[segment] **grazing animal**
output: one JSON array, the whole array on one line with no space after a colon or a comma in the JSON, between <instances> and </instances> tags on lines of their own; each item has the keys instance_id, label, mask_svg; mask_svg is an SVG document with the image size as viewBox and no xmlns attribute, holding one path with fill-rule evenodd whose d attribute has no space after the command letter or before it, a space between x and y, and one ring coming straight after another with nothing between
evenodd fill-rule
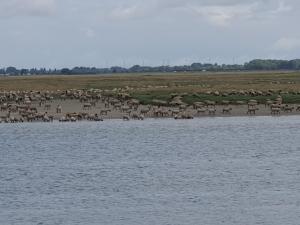
<instances>
[{"instance_id":1,"label":"grazing animal","mask_svg":"<svg viewBox=\"0 0 300 225\"><path fill-rule=\"evenodd\" d=\"M246 103L243 101L236 101L236 104L239 105L244 105Z\"/></svg>"},{"instance_id":2,"label":"grazing animal","mask_svg":"<svg viewBox=\"0 0 300 225\"><path fill-rule=\"evenodd\" d=\"M72 122L76 122L77 121L76 117L70 117L70 121Z\"/></svg>"},{"instance_id":3,"label":"grazing animal","mask_svg":"<svg viewBox=\"0 0 300 225\"><path fill-rule=\"evenodd\" d=\"M181 112L180 111L179 109L173 109L172 108L171 113L172 116L177 115Z\"/></svg>"},{"instance_id":4,"label":"grazing animal","mask_svg":"<svg viewBox=\"0 0 300 225\"><path fill-rule=\"evenodd\" d=\"M141 113L142 115L146 115L149 114L150 110L150 107L146 108L141 109Z\"/></svg>"},{"instance_id":5,"label":"grazing animal","mask_svg":"<svg viewBox=\"0 0 300 225\"><path fill-rule=\"evenodd\" d=\"M230 108L226 107L228 108L223 108L222 113L225 114L230 114L232 110L232 108Z\"/></svg>"},{"instance_id":6,"label":"grazing animal","mask_svg":"<svg viewBox=\"0 0 300 225\"><path fill-rule=\"evenodd\" d=\"M274 115L279 115L281 111L281 109L279 108L272 108L271 110L271 114Z\"/></svg>"},{"instance_id":7,"label":"grazing animal","mask_svg":"<svg viewBox=\"0 0 300 225\"><path fill-rule=\"evenodd\" d=\"M269 106L273 104L274 104L274 102L270 100L267 100L265 104L265 107Z\"/></svg>"},{"instance_id":8,"label":"grazing animal","mask_svg":"<svg viewBox=\"0 0 300 225\"><path fill-rule=\"evenodd\" d=\"M210 106L215 107L216 103L215 101L206 100L205 102L207 106Z\"/></svg>"},{"instance_id":9,"label":"grazing animal","mask_svg":"<svg viewBox=\"0 0 300 225\"><path fill-rule=\"evenodd\" d=\"M137 120L144 120L144 116L142 115L136 114L138 113L133 113L131 117L132 119Z\"/></svg>"},{"instance_id":10,"label":"grazing animal","mask_svg":"<svg viewBox=\"0 0 300 225\"><path fill-rule=\"evenodd\" d=\"M2 106L1 104L1 108L0 106L1 111L4 111L8 110L9 107L8 106L5 102Z\"/></svg>"},{"instance_id":11,"label":"grazing animal","mask_svg":"<svg viewBox=\"0 0 300 225\"><path fill-rule=\"evenodd\" d=\"M51 104L46 104L44 107L45 110L50 110L51 108Z\"/></svg>"},{"instance_id":12,"label":"grazing animal","mask_svg":"<svg viewBox=\"0 0 300 225\"><path fill-rule=\"evenodd\" d=\"M253 108L257 106L257 102L249 102L248 105L249 110L251 108Z\"/></svg>"},{"instance_id":13,"label":"grazing animal","mask_svg":"<svg viewBox=\"0 0 300 225\"><path fill-rule=\"evenodd\" d=\"M224 100L222 102L223 105L227 105L227 107L230 103L230 101Z\"/></svg>"},{"instance_id":14,"label":"grazing animal","mask_svg":"<svg viewBox=\"0 0 300 225\"><path fill-rule=\"evenodd\" d=\"M271 104L270 106L271 110L273 108L282 108L282 105L280 104Z\"/></svg>"},{"instance_id":15,"label":"grazing animal","mask_svg":"<svg viewBox=\"0 0 300 225\"><path fill-rule=\"evenodd\" d=\"M209 115L215 115L216 113L216 109L214 108L209 108L208 111Z\"/></svg>"},{"instance_id":16,"label":"grazing animal","mask_svg":"<svg viewBox=\"0 0 300 225\"><path fill-rule=\"evenodd\" d=\"M255 115L257 110L260 110L257 108L249 108L247 112L247 114L251 115Z\"/></svg>"},{"instance_id":17,"label":"grazing animal","mask_svg":"<svg viewBox=\"0 0 300 225\"><path fill-rule=\"evenodd\" d=\"M108 112L112 111L109 109L105 109L100 111L100 115L108 115Z\"/></svg>"},{"instance_id":18,"label":"grazing animal","mask_svg":"<svg viewBox=\"0 0 300 225\"><path fill-rule=\"evenodd\" d=\"M204 103L202 102L195 102L193 106L194 109L202 108L204 105Z\"/></svg>"},{"instance_id":19,"label":"grazing animal","mask_svg":"<svg viewBox=\"0 0 300 225\"><path fill-rule=\"evenodd\" d=\"M68 122L70 120L66 117L64 116L60 118L59 121L60 122Z\"/></svg>"},{"instance_id":20,"label":"grazing animal","mask_svg":"<svg viewBox=\"0 0 300 225\"><path fill-rule=\"evenodd\" d=\"M97 102L95 101L91 101L90 105L91 103L91 106L94 106L95 107Z\"/></svg>"},{"instance_id":21,"label":"grazing animal","mask_svg":"<svg viewBox=\"0 0 300 225\"><path fill-rule=\"evenodd\" d=\"M50 122L51 121L49 117L50 116L44 115L43 120L42 118L43 122Z\"/></svg>"},{"instance_id":22,"label":"grazing animal","mask_svg":"<svg viewBox=\"0 0 300 225\"><path fill-rule=\"evenodd\" d=\"M58 114L62 113L62 109L61 105L58 105L56 108L56 113Z\"/></svg>"},{"instance_id":23,"label":"grazing animal","mask_svg":"<svg viewBox=\"0 0 300 225\"><path fill-rule=\"evenodd\" d=\"M92 106L91 103L85 103L83 106L83 110L90 110Z\"/></svg>"},{"instance_id":24,"label":"grazing animal","mask_svg":"<svg viewBox=\"0 0 300 225\"><path fill-rule=\"evenodd\" d=\"M131 118L127 115L124 115L123 118L124 121L129 121L130 119Z\"/></svg>"},{"instance_id":25,"label":"grazing animal","mask_svg":"<svg viewBox=\"0 0 300 225\"><path fill-rule=\"evenodd\" d=\"M175 115L174 118L176 120L181 119L185 119L190 120L188 119L193 119L193 116L189 114L183 113L181 114Z\"/></svg>"},{"instance_id":26,"label":"grazing animal","mask_svg":"<svg viewBox=\"0 0 300 225\"><path fill-rule=\"evenodd\" d=\"M294 109L294 107L292 106L285 105L283 108L284 112L292 112Z\"/></svg>"},{"instance_id":27,"label":"grazing animal","mask_svg":"<svg viewBox=\"0 0 300 225\"><path fill-rule=\"evenodd\" d=\"M128 112L130 109L130 107L128 106L122 106L121 108L121 112Z\"/></svg>"},{"instance_id":28,"label":"grazing animal","mask_svg":"<svg viewBox=\"0 0 300 225\"><path fill-rule=\"evenodd\" d=\"M208 109L202 107L197 109L197 114L204 114L207 110Z\"/></svg>"}]
</instances>

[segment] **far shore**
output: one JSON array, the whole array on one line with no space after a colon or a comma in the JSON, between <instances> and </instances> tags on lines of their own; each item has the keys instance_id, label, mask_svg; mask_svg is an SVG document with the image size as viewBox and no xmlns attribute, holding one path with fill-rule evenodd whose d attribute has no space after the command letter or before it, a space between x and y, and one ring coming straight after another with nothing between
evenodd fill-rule
<instances>
[{"instance_id":1,"label":"far shore","mask_svg":"<svg viewBox=\"0 0 300 225\"><path fill-rule=\"evenodd\" d=\"M14 77L0 78L0 122L14 123L19 122L36 122L41 121L45 122L58 121L64 122L87 121L101 121L109 119L142 120L149 118L162 118L189 119L207 117L259 116L300 115L300 72L288 72L276 71L278 72L232 73L180 73L172 74L168 73L156 74L118 74L114 76L52 76Z\"/></svg>"}]
</instances>

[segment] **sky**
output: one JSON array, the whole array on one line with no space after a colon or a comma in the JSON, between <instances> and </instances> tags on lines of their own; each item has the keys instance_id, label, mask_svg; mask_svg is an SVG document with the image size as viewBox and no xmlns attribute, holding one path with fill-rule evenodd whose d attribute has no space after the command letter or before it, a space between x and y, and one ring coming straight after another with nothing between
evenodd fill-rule
<instances>
[{"instance_id":1,"label":"sky","mask_svg":"<svg viewBox=\"0 0 300 225\"><path fill-rule=\"evenodd\" d=\"M15 66L19 68L43 67L48 68L56 68L80 66L108 67L117 65L127 67L137 64L154 66L159 65L182 65L194 62L223 63L242 63L256 58L269 59L289 59L300 58L300 0L294 0L0 0L0 67Z\"/></svg>"}]
</instances>

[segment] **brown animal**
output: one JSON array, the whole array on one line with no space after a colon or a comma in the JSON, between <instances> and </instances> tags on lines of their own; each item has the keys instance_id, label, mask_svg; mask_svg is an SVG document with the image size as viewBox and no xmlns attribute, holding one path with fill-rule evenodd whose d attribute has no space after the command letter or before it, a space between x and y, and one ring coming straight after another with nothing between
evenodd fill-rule
<instances>
[{"instance_id":1,"label":"brown animal","mask_svg":"<svg viewBox=\"0 0 300 225\"><path fill-rule=\"evenodd\" d=\"M83 106L83 110L90 110L92 106L91 103L85 103Z\"/></svg>"},{"instance_id":2,"label":"brown animal","mask_svg":"<svg viewBox=\"0 0 300 225\"><path fill-rule=\"evenodd\" d=\"M51 104L46 104L44 107L45 110L50 110L51 108Z\"/></svg>"},{"instance_id":3,"label":"brown animal","mask_svg":"<svg viewBox=\"0 0 300 225\"><path fill-rule=\"evenodd\" d=\"M260 110L257 108L249 108L247 112L247 114L251 115L255 115L257 110Z\"/></svg>"},{"instance_id":4,"label":"brown animal","mask_svg":"<svg viewBox=\"0 0 300 225\"><path fill-rule=\"evenodd\" d=\"M222 113L225 114L230 114L232 110L232 108L226 107L225 109L224 107Z\"/></svg>"},{"instance_id":5,"label":"brown animal","mask_svg":"<svg viewBox=\"0 0 300 225\"><path fill-rule=\"evenodd\" d=\"M293 106L285 105L283 108L284 112L291 112L295 109L294 108Z\"/></svg>"},{"instance_id":6,"label":"brown animal","mask_svg":"<svg viewBox=\"0 0 300 225\"><path fill-rule=\"evenodd\" d=\"M100 111L100 115L108 115L108 112L112 111L109 109L105 109Z\"/></svg>"},{"instance_id":7,"label":"brown animal","mask_svg":"<svg viewBox=\"0 0 300 225\"><path fill-rule=\"evenodd\" d=\"M271 114L274 115L279 115L281 111L281 109L279 108L272 108L271 110Z\"/></svg>"},{"instance_id":8,"label":"brown animal","mask_svg":"<svg viewBox=\"0 0 300 225\"><path fill-rule=\"evenodd\" d=\"M56 108L56 113L58 114L62 113L62 108L59 104Z\"/></svg>"},{"instance_id":9,"label":"brown animal","mask_svg":"<svg viewBox=\"0 0 300 225\"><path fill-rule=\"evenodd\" d=\"M216 113L216 109L214 108L209 108L208 111L209 115L215 115Z\"/></svg>"}]
</instances>

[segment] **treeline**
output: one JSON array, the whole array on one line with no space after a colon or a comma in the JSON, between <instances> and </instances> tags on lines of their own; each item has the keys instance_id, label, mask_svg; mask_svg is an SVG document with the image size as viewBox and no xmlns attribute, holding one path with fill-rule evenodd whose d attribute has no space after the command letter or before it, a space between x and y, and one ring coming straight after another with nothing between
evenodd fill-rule
<instances>
[{"instance_id":1,"label":"treeline","mask_svg":"<svg viewBox=\"0 0 300 225\"><path fill-rule=\"evenodd\" d=\"M140 73L167 72L177 72L210 71L214 72L231 71L253 71L260 70L264 71L269 70L300 70L300 59L290 60L266 60L256 59L241 65L236 64L234 65L202 63L194 63L190 65L176 66L159 66L155 67L145 66L136 65L129 68L119 67L102 68L90 67L80 67L57 69L50 69L42 68L38 69L34 68L30 69L18 69L14 67L0 68L0 75L15 75L13 76L21 75L68 75L91 74L99 74L122 73Z\"/></svg>"},{"instance_id":2,"label":"treeline","mask_svg":"<svg viewBox=\"0 0 300 225\"><path fill-rule=\"evenodd\" d=\"M288 60L263 60L257 59L244 64L244 69L247 70L300 70L300 59Z\"/></svg>"}]
</instances>

